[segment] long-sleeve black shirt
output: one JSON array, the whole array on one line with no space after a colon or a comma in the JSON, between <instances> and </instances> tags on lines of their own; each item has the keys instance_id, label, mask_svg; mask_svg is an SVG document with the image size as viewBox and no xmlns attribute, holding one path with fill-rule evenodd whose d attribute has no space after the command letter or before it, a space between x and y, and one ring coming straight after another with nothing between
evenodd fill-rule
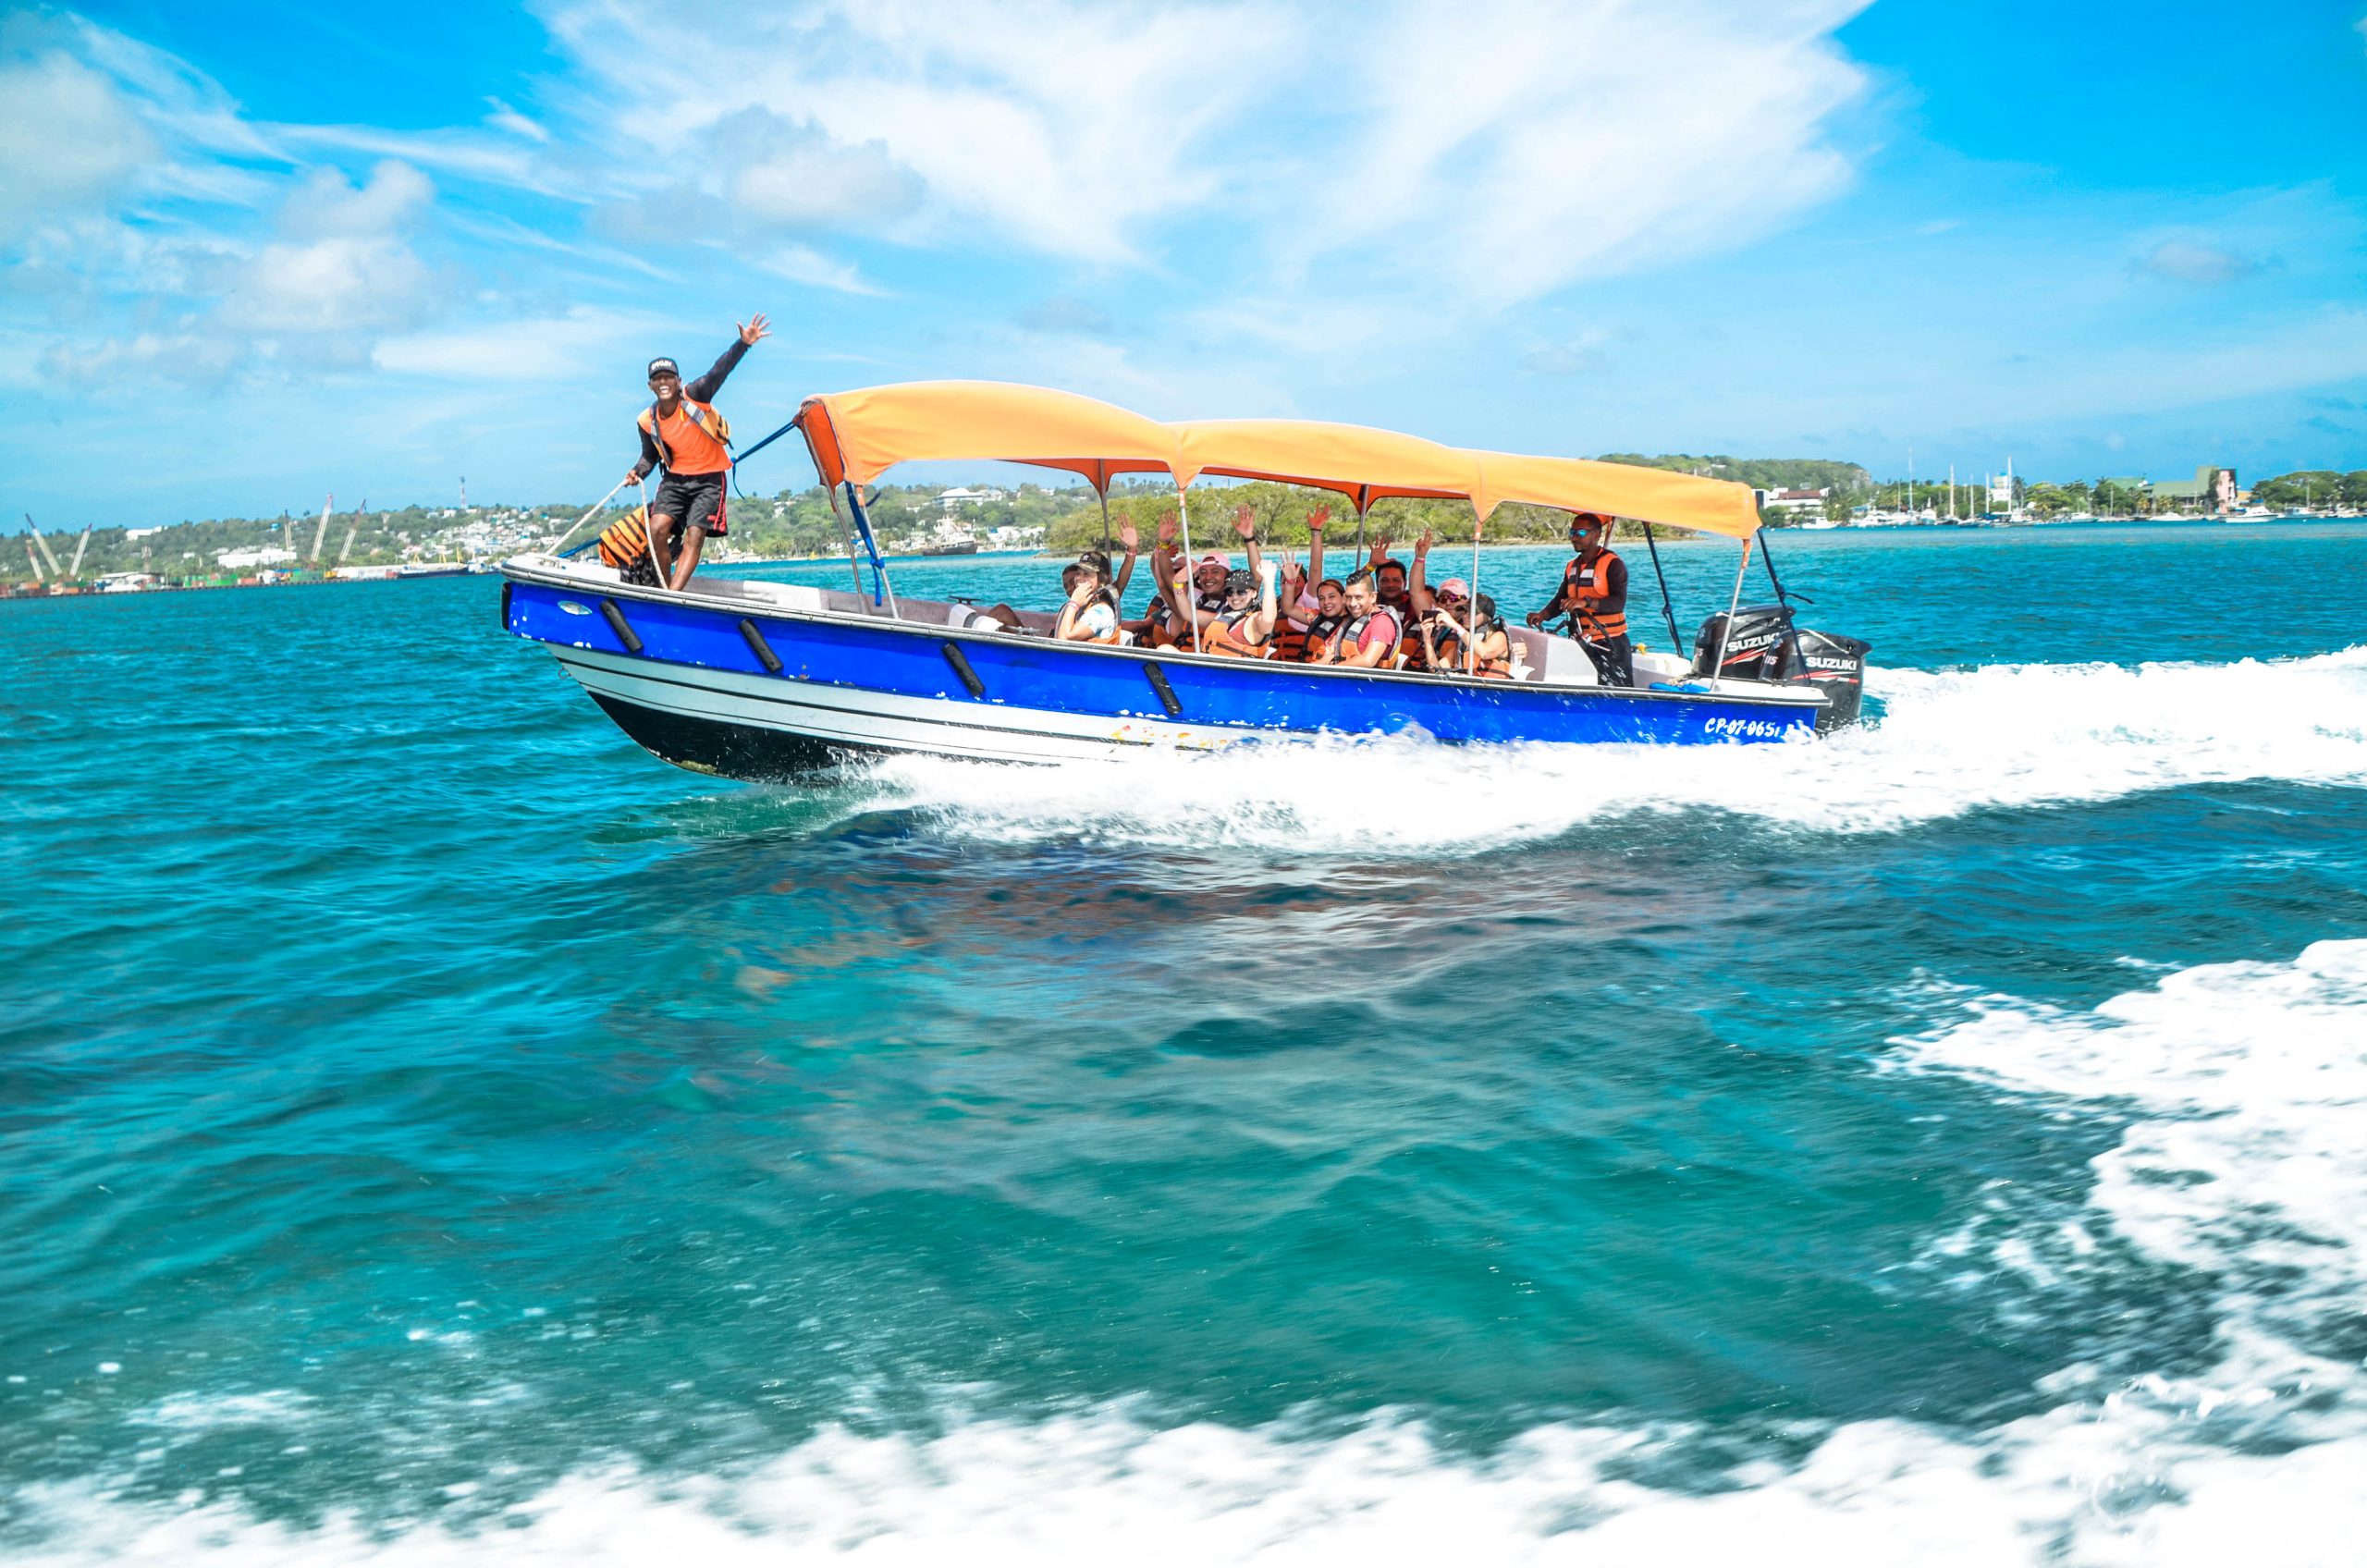
<instances>
[{"instance_id":1,"label":"long-sleeve black shirt","mask_svg":"<svg viewBox=\"0 0 2367 1568\"><path fill-rule=\"evenodd\" d=\"M703 403L710 402L747 350L748 344L737 337L707 372L682 386L682 397ZM639 430L642 452L641 459L632 471L634 479L639 480L663 464L664 458L652 431Z\"/></svg>"}]
</instances>

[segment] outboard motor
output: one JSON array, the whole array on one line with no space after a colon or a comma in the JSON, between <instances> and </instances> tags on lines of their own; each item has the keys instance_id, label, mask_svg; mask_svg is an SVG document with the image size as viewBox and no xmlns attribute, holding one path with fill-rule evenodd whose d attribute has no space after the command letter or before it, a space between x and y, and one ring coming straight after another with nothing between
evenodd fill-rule
<instances>
[{"instance_id":1,"label":"outboard motor","mask_svg":"<svg viewBox=\"0 0 2367 1568\"><path fill-rule=\"evenodd\" d=\"M1787 605L1758 605L1712 615L1703 623L1697 637L1693 671L1694 676L1758 680L1773 680L1772 663L1782 645L1789 641L1793 613Z\"/></svg>"},{"instance_id":2,"label":"outboard motor","mask_svg":"<svg viewBox=\"0 0 2367 1568\"><path fill-rule=\"evenodd\" d=\"M1819 734L1856 723L1863 698L1864 669L1870 644L1863 640L1801 628L1781 649L1777 672L1772 678L1787 684L1809 684L1822 692L1828 700L1816 719Z\"/></svg>"},{"instance_id":3,"label":"outboard motor","mask_svg":"<svg viewBox=\"0 0 2367 1568\"><path fill-rule=\"evenodd\" d=\"M1862 704L1864 669L1870 644L1861 640L1794 626L1792 609L1783 604L1745 606L1733 613L1731 631L1726 611L1711 616L1703 624L1696 640L1695 675L1815 686L1827 700L1818 716L1817 728L1821 734L1857 722ZM1718 668L1722 642L1725 652L1723 668Z\"/></svg>"}]
</instances>

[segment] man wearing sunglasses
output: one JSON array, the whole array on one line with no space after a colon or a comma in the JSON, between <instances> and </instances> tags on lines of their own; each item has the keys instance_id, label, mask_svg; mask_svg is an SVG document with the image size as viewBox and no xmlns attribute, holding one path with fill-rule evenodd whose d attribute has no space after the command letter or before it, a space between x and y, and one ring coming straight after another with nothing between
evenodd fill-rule
<instances>
[{"instance_id":1,"label":"man wearing sunglasses","mask_svg":"<svg viewBox=\"0 0 2367 1568\"><path fill-rule=\"evenodd\" d=\"M1575 515L1568 533L1574 554L1552 602L1527 617L1527 625L1536 629L1553 617L1566 615L1575 622L1576 634L1605 686L1633 686L1633 653L1625 615L1628 579L1625 562L1606 546L1609 521L1598 514L1581 512Z\"/></svg>"},{"instance_id":2,"label":"man wearing sunglasses","mask_svg":"<svg viewBox=\"0 0 2367 1568\"><path fill-rule=\"evenodd\" d=\"M684 384L676 361L663 356L649 362L647 383L656 401L638 417L642 458L629 472L628 481L638 485L655 468L665 470L647 520L658 573L668 587L681 591L695 571L707 533L726 534L725 488L731 463L729 425L710 401L745 352L769 332L767 317L760 312L738 329L738 337L705 374Z\"/></svg>"}]
</instances>

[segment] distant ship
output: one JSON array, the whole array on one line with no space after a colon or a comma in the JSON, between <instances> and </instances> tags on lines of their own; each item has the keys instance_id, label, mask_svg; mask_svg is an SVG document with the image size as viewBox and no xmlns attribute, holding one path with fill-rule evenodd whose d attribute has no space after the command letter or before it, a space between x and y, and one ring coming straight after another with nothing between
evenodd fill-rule
<instances>
[{"instance_id":1,"label":"distant ship","mask_svg":"<svg viewBox=\"0 0 2367 1568\"><path fill-rule=\"evenodd\" d=\"M979 542L973 537L950 540L937 540L924 546L916 553L924 557L950 557L975 555L980 550Z\"/></svg>"},{"instance_id":2,"label":"distant ship","mask_svg":"<svg viewBox=\"0 0 2367 1568\"><path fill-rule=\"evenodd\" d=\"M396 568L395 575L400 579L429 578L469 574L481 569L467 562L425 562L406 564Z\"/></svg>"}]
</instances>

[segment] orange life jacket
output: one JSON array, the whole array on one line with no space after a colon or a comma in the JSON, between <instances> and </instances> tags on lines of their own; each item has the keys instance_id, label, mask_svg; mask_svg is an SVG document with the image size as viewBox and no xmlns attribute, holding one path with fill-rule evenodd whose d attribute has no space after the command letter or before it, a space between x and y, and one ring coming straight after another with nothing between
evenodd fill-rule
<instances>
[{"instance_id":1,"label":"orange life jacket","mask_svg":"<svg viewBox=\"0 0 2367 1568\"><path fill-rule=\"evenodd\" d=\"M1502 657L1490 657L1483 653L1475 670L1466 669L1466 656L1461 637L1451 631L1441 631L1436 635L1440 662L1438 668L1441 673L1476 674L1482 679L1503 679L1509 677L1511 668L1509 636L1499 624L1491 624L1477 632L1478 647L1484 650L1492 637L1503 636L1505 644Z\"/></svg>"},{"instance_id":2,"label":"orange life jacket","mask_svg":"<svg viewBox=\"0 0 2367 1568\"><path fill-rule=\"evenodd\" d=\"M620 570L648 557L649 545L645 520L646 508L637 508L604 531L598 541L598 554L603 565Z\"/></svg>"},{"instance_id":3,"label":"orange life jacket","mask_svg":"<svg viewBox=\"0 0 2367 1568\"><path fill-rule=\"evenodd\" d=\"M1203 630L1204 651L1223 656L1265 659L1273 658L1275 652L1272 635L1262 641L1253 641L1246 636L1246 627L1256 611L1236 615L1229 613Z\"/></svg>"},{"instance_id":4,"label":"orange life jacket","mask_svg":"<svg viewBox=\"0 0 2367 1568\"><path fill-rule=\"evenodd\" d=\"M658 420L655 405L643 410L637 422L643 433L652 435L668 473L693 475L724 472L731 466L729 423L710 405L681 398L673 415Z\"/></svg>"},{"instance_id":5,"label":"orange life jacket","mask_svg":"<svg viewBox=\"0 0 2367 1568\"><path fill-rule=\"evenodd\" d=\"M1627 634L1628 627L1624 609L1616 613L1603 613L1600 603L1609 595L1610 564L1619 558L1607 548L1598 552L1590 560L1572 559L1565 567L1562 604L1564 609L1576 612L1581 635L1590 641L1604 642Z\"/></svg>"},{"instance_id":6,"label":"orange life jacket","mask_svg":"<svg viewBox=\"0 0 2367 1568\"><path fill-rule=\"evenodd\" d=\"M1331 662L1331 644L1334 634L1347 620L1347 616L1328 617L1318 614L1310 618L1306 627L1301 634L1302 651L1298 656L1299 662L1315 663Z\"/></svg>"},{"instance_id":7,"label":"orange life jacket","mask_svg":"<svg viewBox=\"0 0 2367 1568\"><path fill-rule=\"evenodd\" d=\"M1363 634L1372 621L1386 615L1399 631L1402 643L1403 623L1392 611L1384 606L1377 606L1375 610L1366 615L1351 619L1343 618L1343 622L1331 635L1326 646L1326 657L1322 662L1343 663L1343 655L1360 645ZM1377 669L1395 668L1395 659L1392 656L1372 667Z\"/></svg>"},{"instance_id":8,"label":"orange life jacket","mask_svg":"<svg viewBox=\"0 0 2367 1568\"><path fill-rule=\"evenodd\" d=\"M1308 631L1285 616L1278 617L1272 634L1273 656L1282 662L1306 662L1307 647L1310 640Z\"/></svg>"}]
</instances>

